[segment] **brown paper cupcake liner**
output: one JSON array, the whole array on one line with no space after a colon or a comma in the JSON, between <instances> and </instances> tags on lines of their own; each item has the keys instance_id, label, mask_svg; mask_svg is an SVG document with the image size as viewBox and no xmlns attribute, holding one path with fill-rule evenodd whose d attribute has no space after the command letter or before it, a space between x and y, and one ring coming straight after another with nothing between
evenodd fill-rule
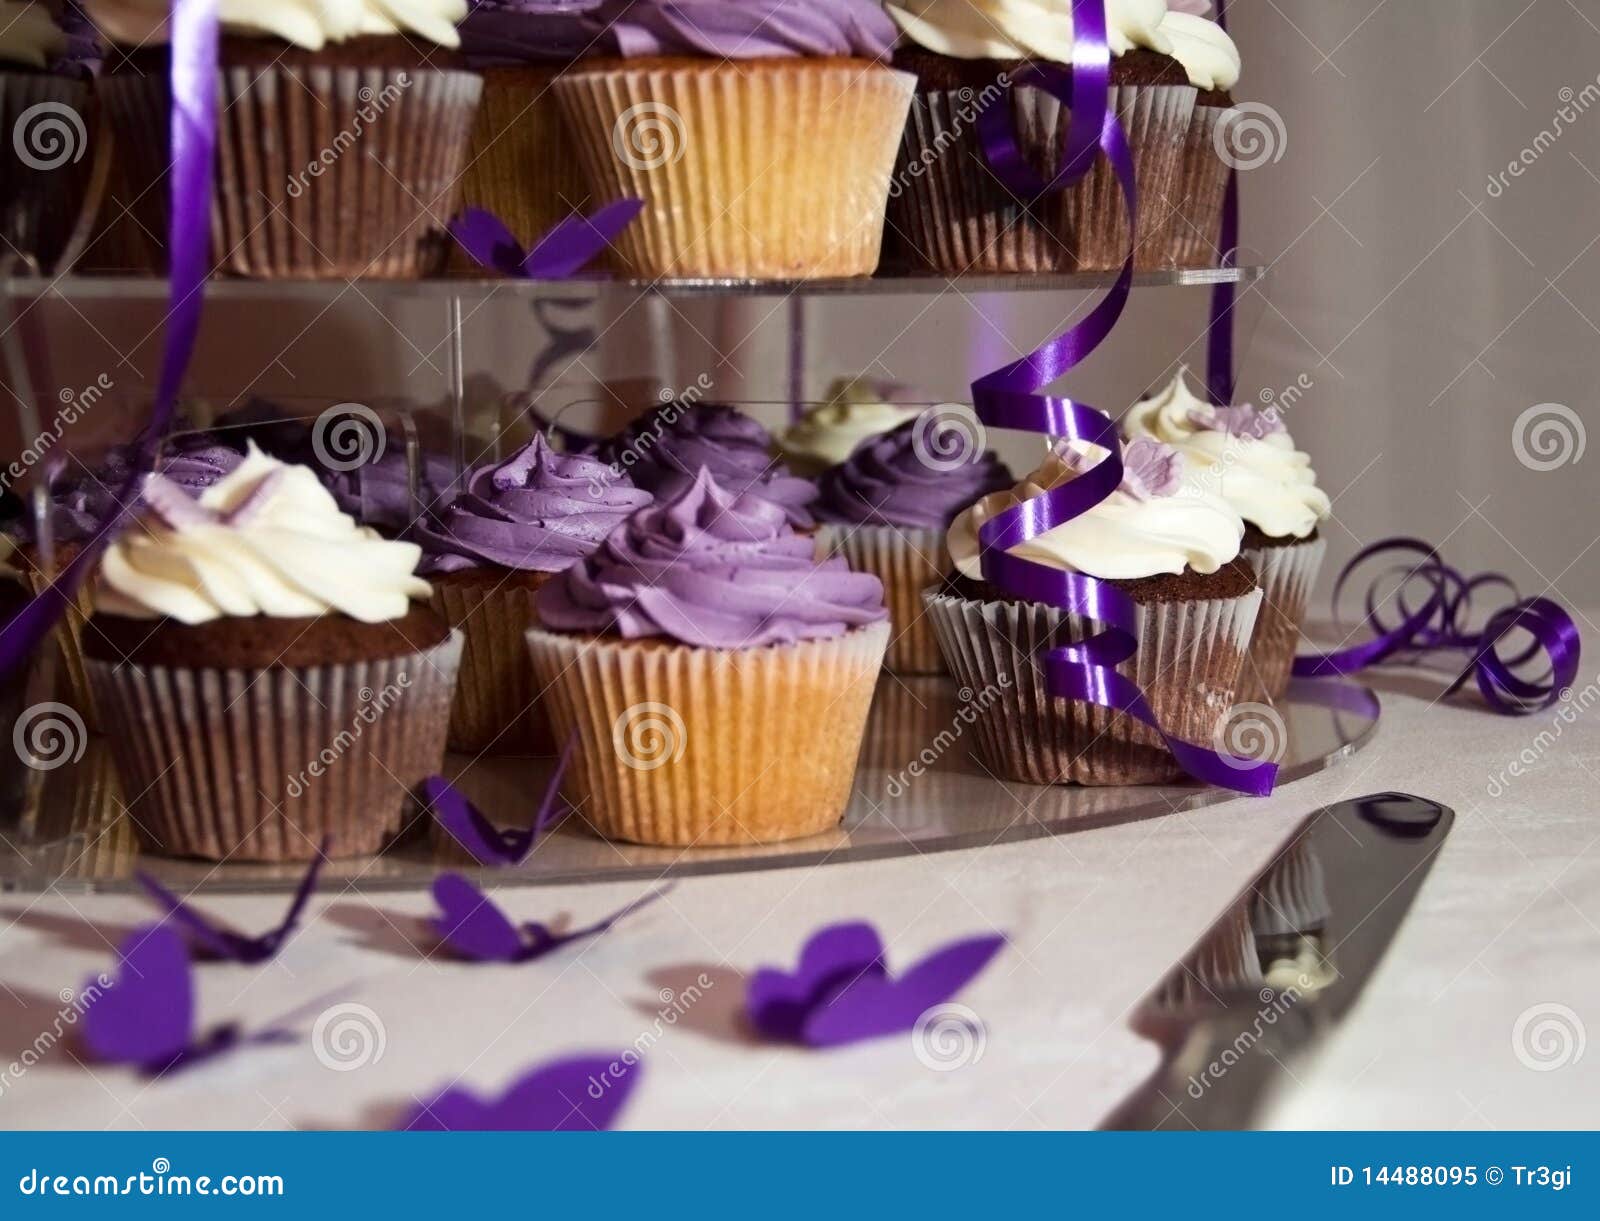
<instances>
[{"instance_id":1,"label":"brown paper cupcake liner","mask_svg":"<svg viewBox=\"0 0 1600 1221\"><path fill-rule=\"evenodd\" d=\"M92 582L85 581L81 584L50 634L61 666L57 681L73 706L83 718L87 728L94 732L102 731L104 726L95 692L89 679L83 648L83 634L93 613ZM41 571L37 563L29 563L27 581L36 597L51 585L52 576Z\"/></svg>"},{"instance_id":2,"label":"brown paper cupcake liner","mask_svg":"<svg viewBox=\"0 0 1600 1221\"><path fill-rule=\"evenodd\" d=\"M1319 538L1283 547L1257 548L1244 552L1244 557L1256 571L1264 596L1240 680L1240 700L1257 702L1276 701L1286 693L1310 596L1326 552L1326 541Z\"/></svg>"},{"instance_id":3,"label":"brown paper cupcake liner","mask_svg":"<svg viewBox=\"0 0 1600 1221\"><path fill-rule=\"evenodd\" d=\"M893 251L907 262L943 273L1037 273L1120 268L1128 248L1128 220L1117 177L1103 157L1072 189L1027 207L996 180L981 152L971 89L919 92L913 101L891 192L889 219ZM1108 101L1121 119L1133 156L1140 211L1136 267L1146 269L1164 266L1180 158L1197 94L1187 86L1113 86ZM1070 115L1055 97L1037 88L1019 88L1010 95L1019 143L1029 162L1047 178L1059 170L1063 136Z\"/></svg>"},{"instance_id":4,"label":"brown paper cupcake liner","mask_svg":"<svg viewBox=\"0 0 1600 1221\"><path fill-rule=\"evenodd\" d=\"M279 65L219 69L219 122L212 227L213 260L220 271L261 279L379 278L413 279L437 269L447 249L446 224L455 210L461 171L482 82L474 73L425 69ZM162 75L110 74L100 86L148 233L164 244L169 204L167 184L169 84ZM152 256L165 267L165 251L157 248Z\"/></svg>"},{"instance_id":5,"label":"brown paper cupcake liner","mask_svg":"<svg viewBox=\"0 0 1600 1221\"><path fill-rule=\"evenodd\" d=\"M410 792L424 777L439 772L463 639L458 632L432 649L397 658L315 667L254 670L185 669L88 660L90 680L114 730L109 740L140 838L151 848L166 854L238 861L310 860L324 835L331 838L331 856L346 857L375 854L404 829L414 805Z\"/></svg>"},{"instance_id":6,"label":"brown paper cupcake liner","mask_svg":"<svg viewBox=\"0 0 1600 1221\"><path fill-rule=\"evenodd\" d=\"M798 60L572 70L555 83L555 91L569 121L591 189L600 198L640 197L647 206L616 243L621 259L635 275L788 278L869 275L878 263L890 176L914 81L910 75L865 63L834 64Z\"/></svg>"},{"instance_id":7,"label":"brown paper cupcake liner","mask_svg":"<svg viewBox=\"0 0 1600 1221\"><path fill-rule=\"evenodd\" d=\"M697 846L772 842L820 833L838 824L850 797L863 730L889 636L887 621L850 631L840 638L744 650L701 649L657 642L601 639L533 630L527 638L538 680L559 740L577 732L578 746L562 792L601 836L647 844Z\"/></svg>"},{"instance_id":8,"label":"brown paper cupcake liner","mask_svg":"<svg viewBox=\"0 0 1600 1221\"><path fill-rule=\"evenodd\" d=\"M553 742L547 718L539 704L525 638L526 631L538 625L534 588L510 584L496 588L456 584L435 581L433 604L436 611L464 634L464 646L447 741L451 750L475 754L521 754L548 753Z\"/></svg>"},{"instance_id":9,"label":"brown paper cupcake liner","mask_svg":"<svg viewBox=\"0 0 1600 1221\"><path fill-rule=\"evenodd\" d=\"M925 596L946 661L960 688L974 693L976 746L980 759L1001 778L1035 784L1071 782L1088 785L1160 783L1178 779L1184 774L1153 729L1116 710L1050 695L1038 656L1054 645L1084 639L1099 630L1095 624L1041 603L978 602L931 589ZM1139 650L1117 670L1138 683L1165 730L1172 736L1208 746L1234 703L1239 671L1261 601L1259 589L1241 597L1146 605L1138 607Z\"/></svg>"},{"instance_id":10,"label":"brown paper cupcake liner","mask_svg":"<svg viewBox=\"0 0 1600 1221\"><path fill-rule=\"evenodd\" d=\"M1173 197L1175 211L1167 231L1167 262L1178 267L1216 267L1223 252L1218 247L1229 166L1217 149L1229 143L1240 113L1235 108L1195 106L1180 156Z\"/></svg>"},{"instance_id":11,"label":"brown paper cupcake liner","mask_svg":"<svg viewBox=\"0 0 1600 1221\"><path fill-rule=\"evenodd\" d=\"M93 220L83 212L94 204L90 187L95 163L93 97L88 83L50 74L0 71L0 262L19 255L32 270L43 273L55 272L73 245L80 226Z\"/></svg>"},{"instance_id":12,"label":"brown paper cupcake liner","mask_svg":"<svg viewBox=\"0 0 1600 1221\"><path fill-rule=\"evenodd\" d=\"M885 603L890 615L891 636L884 667L900 674L943 674L947 671L922 600L923 591L946 575L950 567L943 531L882 526L845 526L824 524L817 533L820 555L842 555L853 570L877 575L883 582Z\"/></svg>"}]
</instances>

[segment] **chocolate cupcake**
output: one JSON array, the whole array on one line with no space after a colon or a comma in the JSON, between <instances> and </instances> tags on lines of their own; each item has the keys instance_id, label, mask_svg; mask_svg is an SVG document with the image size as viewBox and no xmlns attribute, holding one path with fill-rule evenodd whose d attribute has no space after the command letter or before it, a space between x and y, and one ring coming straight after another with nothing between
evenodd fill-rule
<instances>
[{"instance_id":1,"label":"chocolate cupcake","mask_svg":"<svg viewBox=\"0 0 1600 1221\"><path fill-rule=\"evenodd\" d=\"M281 6L262 0L239 0L224 12L218 52L218 123L211 249L220 271L263 279L416 278L438 268L446 251L445 223L455 210L459 179L482 81L463 67L455 24L466 14L466 0L428 0L404 7L370 0L333 5ZM92 16L112 44L133 50L111 55L101 90L158 267L165 265L170 201L166 178L170 160L170 54L165 44L167 7L134 0L86 0Z\"/></svg>"},{"instance_id":2,"label":"chocolate cupcake","mask_svg":"<svg viewBox=\"0 0 1600 1221\"><path fill-rule=\"evenodd\" d=\"M894 179L889 210L893 255L902 262L947 274L1103 270L1121 267L1129 245L1129 222L1117 177L1103 157L1071 189L1038 201L1018 200L999 182L984 159L976 121L981 110L1007 95L1022 155L1048 180L1058 171L1070 115L1052 95L1033 87L1010 89L1009 81L1032 61L1071 65L1074 45L1069 0L906 0L885 5L904 35L893 62L919 79ZM1134 159L1139 210L1135 265L1142 269L1165 264L1168 231L1177 203L1179 164L1197 93L1161 27L1165 0L1109 0L1105 19L1113 59L1108 104L1120 119Z\"/></svg>"},{"instance_id":3,"label":"chocolate cupcake","mask_svg":"<svg viewBox=\"0 0 1600 1221\"><path fill-rule=\"evenodd\" d=\"M95 580L95 613L84 634L88 671L141 839L163 853L219 860L293 860L311 858L326 835L336 857L376 853L406 826L410 787L440 769L461 641L426 604L430 587L413 574L421 550L414 544L386 541L343 515L309 469L284 465L252 449L239 468L195 499L157 474L144 485L144 520L108 548Z\"/></svg>"},{"instance_id":4,"label":"chocolate cupcake","mask_svg":"<svg viewBox=\"0 0 1600 1221\"><path fill-rule=\"evenodd\" d=\"M813 482L794 476L783 463L772 457L773 436L757 421L731 407L719 404L670 402L652 410L600 447L599 456L618 475L624 475L662 501L675 499L692 486L702 468L709 472L720 487L735 494L751 493L781 506L794 529L809 530L816 524L809 507L818 495Z\"/></svg>"},{"instance_id":5,"label":"chocolate cupcake","mask_svg":"<svg viewBox=\"0 0 1600 1221\"><path fill-rule=\"evenodd\" d=\"M1236 45L1217 23L1198 15L1174 10L1167 13L1159 28L1173 44L1173 53L1182 63L1198 94L1180 160L1175 195L1175 213L1168 228L1167 262L1179 267L1215 267L1225 252L1219 249L1221 215L1231 161L1233 133L1239 118L1231 92L1240 77L1241 59Z\"/></svg>"},{"instance_id":6,"label":"chocolate cupcake","mask_svg":"<svg viewBox=\"0 0 1600 1221\"><path fill-rule=\"evenodd\" d=\"M1015 548L1010 553L1043 565L1104 580L1133 600L1137 611L1138 652L1117 669L1140 687L1167 734L1209 747L1231 708L1261 597L1253 571L1238 555L1244 525L1223 500L1184 477L1178 453L1146 437L1126 448L1124 479L1116 492L1087 511ZM1003 778L1029 783L1138 784L1178 780L1183 771L1154 730L1120 711L1052 695L1038 658L1052 647L1088 638L1101 630L1097 621L1052 606L1018 599L982 580L978 530L989 518L1076 478L1105 457L1103 449L1081 442L1058 442L1042 466L1014 490L984 498L956 519L947 539L958 576L924 595L945 659L976 715L977 749L985 764Z\"/></svg>"},{"instance_id":7,"label":"chocolate cupcake","mask_svg":"<svg viewBox=\"0 0 1600 1221\"><path fill-rule=\"evenodd\" d=\"M556 453L541 434L505 462L483 466L466 477L463 493L441 513L418 523L414 536L425 552L420 572L433 582L435 609L465 636L462 672L450 721L451 749L475 753L522 753L548 750L555 744L534 685L524 635L539 623L535 594L549 578L591 553L627 516L651 503L652 497L593 457Z\"/></svg>"},{"instance_id":8,"label":"chocolate cupcake","mask_svg":"<svg viewBox=\"0 0 1600 1221\"><path fill-rule=\"evenodd\" d=\"M849 799L864 726L889 633L879 580L849 571L841 560L815 561L812 540L794 533L780 507L755 495L731 493L703 469L679 495L636 514L593 554L546 584L537 598L543 627L527 634L534 667L558 737L577 733L577 749L563 792L587 822L606 837L650 844L711 845L770 842L820 833L836 825Z\"/></svg>"},{"instance_id":9,"label":"chocolate cupcake","mask_svg":"<svg viewBox=\"0 0 1600 1221\"><path fill-rule=\"evenodd\" d=\"M1246 522L1242 553L1255 570L1264 594L1241 690L1242 700L1279 699L1287 688L1309 598L1327 549L1317 527L1331 515L1331 500L1318 486L1308 455L1297 450L1276 408L1259 411L1249 405L1216 408L1191 392L1182 368L1168 387L1131 408L1121 423L1127 437L1149 436L1174 447L1182 454L1191 478L1222 499Z\"/></svg>"},{"instance_id":10,"label":"chocolate cupcake","mask_svg":"<svg viewBox=\"0 0 1600 1221\"><path fill-rule=\"evenodd\" d=\"M873 573L883 581L892 634L885 665L903 674L944 673L938 643L922 602L923 591L952 572L944 535L955 517L980 498L1012 486L1012 475L993 452L939 444L939 409L931 409L918 419L859 446L846 461L826 472L819 481L819 551L843 556L854 570Z\"/></svg>"}]
</instances>

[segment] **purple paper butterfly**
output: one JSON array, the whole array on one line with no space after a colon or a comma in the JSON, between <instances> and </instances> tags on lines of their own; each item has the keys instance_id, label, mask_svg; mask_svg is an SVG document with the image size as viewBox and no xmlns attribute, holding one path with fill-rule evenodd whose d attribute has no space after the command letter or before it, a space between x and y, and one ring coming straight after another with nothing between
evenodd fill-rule
<instances>
[{"instance_id":1,"label":"purple paper butterfly","mask_svg":"<svg viewBox=\"0 0 1600 1221\"><path fill-rule=\"evenodd\" d=\"M538 921L515 926L503 911L468 879L458 874L446 873L436 878L431 891L442 912L430 922L436 933L459 957L478 962L522 963L534 960L568 944L604 933L621 920L667 894L671 885L652 891L592 925L557 934Z\"/></svg>"},{"instance_id":2,"label":"purple paper butterfly","mask_svg":"<svg viewBox=\"0 0 1600 1221\"><path fill-rule=\"evenodd\" d=\"M991 934L960 940L937 949L894 979L887 969L880 935L869 923L849 922L822 927L805 942L796 971L767 967L757 971L746 991L746 1014L753 1027L768 1038L815 1047L831 1047L910 1030L927 1010L950 999L985 967L1006 941L1003 934Z\"/></svg>"},{"instance_id":3,"label":"purple paper butterfly","mask_svg":"<svg viewBox=\"0 0 1600 1221\"><path fill-rule=\"evenodd\" d=\"M169 917L186 931L191 942L211 959L253 964L264 962L274 957L294 932L315 885L331 841L325 836L318 848L318 852L299 885L283 920L277 927L257 936L245 935L219 925L209 917L191 907L151 876L141 871L135 874L136 880L167 913Z\"/></svg>"},{"instance_id":4,"label":"purple paper butterfly","mask_svg":"<svg viewBox=\"0 0 1600 1221\"><path fill-rule=\"evenodd\" d=\"M562 279L574 274L611 244L644 207L643 199L625 198L605 205L587 217L576 214L566 217L538 240L531 251L525 251L499 218L485 209L468 208L450 222L449 231L459 245L481 266L511 277L530 279Z\"/></svg>"},{"instance_id":5,"label":"purple paper butterfly","mask_svg":"<svg viewBox=\"0 0 1600 1221\"><path fill-rule=\"evenodd\" d=\"M152 1076L195 1065L247 1042L279 1042L293 1037L288 1031L271 1031L246 1038L233 1023L218 1026L197 1040L195 1036L195 1001L192 970L184 938L163 924L133 931L119 949L119 966L110 987L102 987L98 979L89 980L82 991L84 1044L94 1061L133 1066Z\"/></svg>"},{"instance_id":6,"label":"purple paper butterfly","mask_svg":"<svg viewBox=\"0 0 1600 1221\"><path fill-rule=\"evenodd\" d=\"M594 1131L610 1129L637 1082L639 1067L621 1056L609 1059L598 1056L573 1057L537 1066L513 1082L500 1097L486 1100L461 1087L451 1088L418 1105L397 1129L405 1131Z\"/></svg>"},{"instance_id":7,"label":"purple paper butterfly","mask_svg":"<svg viewBox=\"0 0 1600 1221\"><path fill-rule=\"evenodd\" d=\"M435 820L477 863L488 866L516 866L525 861L543 834L568 807L558 797L560 784L578 740L575 733L568 738L530 829L497 830L469 799L442 776L431 776L423 781L420 791L424 806L431 812Z\"/></svg>"}]
</instances>

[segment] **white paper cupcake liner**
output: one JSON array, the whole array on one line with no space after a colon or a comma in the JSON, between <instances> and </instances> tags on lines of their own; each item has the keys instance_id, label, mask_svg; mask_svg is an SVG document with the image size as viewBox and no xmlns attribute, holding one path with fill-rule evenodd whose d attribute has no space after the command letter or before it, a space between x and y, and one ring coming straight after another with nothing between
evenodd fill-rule
<instances>
[{"instance_id":1,"label":"white paper cupcake liner","mask_svg":"<svg viewBox=\"0 0 1600 1221\"><path fill-rule=\"evenodd\" d=\"M1230 166L1217 150L1231 142L1240 114L1236 108L1195 106L1179 160L1173 193L1174 213L1168 231L1166 262L1179 267L1216 267L1223 252L1218 249L1223 205Z\"/></svg>"},{"instance_id":2,"label":"white paper cupcake liner","mask_svg":"<svg viewBox=\"0 0 1600 1221\"><path fill-rule=\"evenodd\" d=\"M497 588L438 581L433 584L435 610L464 635L464 646L447 742L451 750L474 754L518 754L548 752L552 743L547 719L538 701L524 634L539 623L535 605L536 591L521 584L507 584Z\"/></svg>"},{"instance_id":3,"label":"white paper cupcake liner","mask_svg":"<svg viewBox=\"0 0 1600 1221\"><path fill-rule=\"evenodd\" d=\"M1097 705L1054 697L1047 689L1044 671L1035 659L1055 645L1085 639L1099 630L1093 623L1040 603L979 602L935 590L924 595L947 663L960 688L975 693L977 750L982 761L1001 778L1035 784L1076 783L1087 785L1161 783L1184 775L1156 732L1130 716ZM1257 589L1241 597L1138 606L1139 649L1118 671L1136 681L1169 735L1207 746L1235 701L1235 687L1262 595Z\"/></svg>"},{"instance_id":4,"label":"white paper cupcake liner","mask_svg":"<svg viewBox=\"0 0 1600 1221\"><path fill-rule=\"evenodd\" d=\"M947 671L922 599L923 591L946 576L951 568L942 530L877 526L823 525L818 529L819 552L824 556L841 555L853 570L878 576L883 583L886 606L890 613L891 637L884 667L900 674L941 674Z\"/></svg>"},{"instance_id":5,"label":"white paper cupcake liner","mask_svg":"<svg viewBox=\"0 0 1600 1221\"><path fill-rule=\"evenodd\" d=\"M314 667L231 670L143 666L88 659L89 677L112 730L110 744L142 840L164 854L236 861L309 860L325 835L331 838L330 854L342 857L375 854L404 829L413 804L411 791L424 777L441 771L449 713L462 647L460 632L435 647L403 657Z\"/></svg>"},{"instance_id":6,"label":"white paper cupcake liner","mask_svg":"<svg viewBox=\"0 0 1600 1221\"><path fill-rule=\"evenodd\" d=\"M1307 606L1326 552L1326 541L1319 538L1287 546L1250 549L1242 554L1255 570L1264 595L1240 684L1241 700L1260 702L1282 698L1290 682L1293 659L1298 648Z\"/></svg>"},{"instance_id":7,"label":"white paper cupcake liner","mask_svg":"<svg viewBox=\"0 0 1600 1221\"><path fill-rule=\"evenodd\" d=\"M533 630L527 636L535 672L559 741L577 731L577 748L562 791L586 821L604 837L647 844L697 846L772 842L820 833L837 825L851 794L863 730L891 629L884 621L830 639L743 650L702 649L653 641L628 641Z\"/></svg>"}]
</instances>

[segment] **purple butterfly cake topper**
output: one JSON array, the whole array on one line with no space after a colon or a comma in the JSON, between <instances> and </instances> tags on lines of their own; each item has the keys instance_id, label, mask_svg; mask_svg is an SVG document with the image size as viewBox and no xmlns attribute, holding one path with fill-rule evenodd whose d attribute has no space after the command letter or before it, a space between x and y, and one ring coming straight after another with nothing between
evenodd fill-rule
<instances>
[{"instance_id":1,"label":"purple butterfly cake topper","mask_svg":"<svg viewBox=\"0 0 1600 1221\"><path fill-rule=\"evenodd\" d=\"M560 933L553 932L546 924L532 921L516 926L501 909L468 879L459 874L445 873L436 878L431 891L441 911L431 922L434 931L459 958L475 962L523 963L536 960L561 947L608 932L615 924L670 892L670 885L648 893L593 924Z\"/></svg>"},{"instance_id":2,"label":"purple butterfly cake topper","mask_svg":"<svg viewBox=\"0 0 1600 1221\"><path fill-rule=\"evenodd\" d=\"M529 857L544 834L569 808L559 795L560 784L578 742L576 733L569 736L529 829L497 829L468 798L442 776L427 777L419 788L422 802L437 823L480 865L498 867L520 865Z\"/></svg>"},{"instance_id":3,"label":"purple butterfly cake topper","mask_svg":"<svg viewBox=\"0 0 1600 1221\"><path fill-rule=\"evenodd\" d=\"M402 1131L462 1132L473 1131L597 1131L610 1129L637 1083L640 1070L634 1057L624 1052L614 1057L578 1056L540 1064L519 1077L500 1095L486 1100L455 1084L415 1107L396 1128Z\"/></svg>"}]
</instances>

